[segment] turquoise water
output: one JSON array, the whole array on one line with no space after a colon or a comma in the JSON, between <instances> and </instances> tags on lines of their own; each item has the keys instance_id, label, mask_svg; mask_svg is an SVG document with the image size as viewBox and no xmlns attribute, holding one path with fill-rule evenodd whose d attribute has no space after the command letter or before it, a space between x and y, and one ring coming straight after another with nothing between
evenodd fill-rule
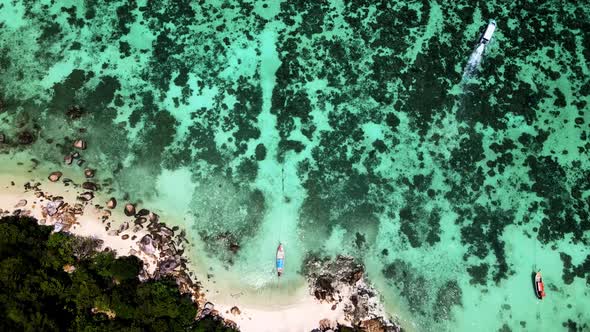
<instances>
[{"instance_id":1,"label":"turquoise water","mask_svg":"<svg viewBox=\"0 0 590 332\"><path fill-rule=\"evenodd\" d=\"M279 298L275 292L290 294L305 281L298 271L307 254L352 255L365 262L369 279L375 284L389 310L408 328L423 331L452 330L589 330L590 257L588 253L590 200L589 123L590 6L579 3L522 1L519 5L490 0L472 8L468 3L327 1L302 2L238 1L165 2L149 1L31 1L24 2L0 0L0 131L9 142L0 147L4 153L27 148L32 158L60 165L74 138L84 138L90 147L82 154L88 165L98 168L101 179L112 178L116 195L159 209L168 223L184 226L192 242L190 253L194 265L214 275L230 294L245 290L252 297L288 302L289 297ZM464 78L464 69L482 30L492 17L499 25L474 74ZM277 287L273 270L273 255L279 240L287 246L285 285ZM543 271L548 297L541 302L534 297L530 277L535 268ZM73 120L67 110L79 104L83 115ZM19 144L28 137L36 141L30 145Z\"/></svg>"}]
</instances>

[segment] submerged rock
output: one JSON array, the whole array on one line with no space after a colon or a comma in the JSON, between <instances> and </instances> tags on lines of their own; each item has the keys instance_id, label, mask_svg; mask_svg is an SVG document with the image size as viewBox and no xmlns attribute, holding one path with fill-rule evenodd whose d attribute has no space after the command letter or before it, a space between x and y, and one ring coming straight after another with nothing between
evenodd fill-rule
<instances>
[{"instance_id":1,"label":"submerged rock","mask_svg":"<svg viewBox=\"0 0 590 332\"><path fill-rule=\"evenodd\" d=\"M66 112L66 116L73 120L79 119L83 114L81 107L78 105L73 105L75 106L71 106Z\"/></svg>"},{"instance_id":2,"label":"submerged rock","mask_svg":"<svg viewBox=\"0 0 590 332\"><path fill-rule=\"evenodd\" d=\"M32 144L35 140L35 137L31 132L27 131L22 131L24 132L20 132L17 137L17 142L22 145L28 145Z\"/></svg>"},{"instance_id":3,"label":"submerged rock","mask_svg":"<svg viewBox=\"0 0 590 332\"><path fill-rule=\"evenodd\" d=\"M95 176L95 172L97 172L93 169L87 168L84 170L84 174L86 178L91 178Z\"/></svg>"},{"instance_id":4,"label":"submerged rock","mask_svg":"<svg viewBox=\"0 0 590 332\"><path fill-rule=\"evenodd\" d=\"M81 187L87 190L96 191L98 190L98 186L95 183L91 182L84 182Z\"/></svg>"},{"instance_id":5,"label":"submerged rock","mask_svg":"<svg viewBox=\"0 0 590 332\"><path fill-rule=\"evenodd\" d=\"M229 248L230 251L235 254L239 251L240 247L240 245L236 243L232 243L234 242L230 243Z\"/></svg>"},{"instance_id":6,"label":"submerged rock","mask_svg":"<svg viewBox=\"0 0 590 332\"><path fill-rule=\"evenodd\" d=\"M124 212L126 216L134 216L136 213L135 205L130 203L127 203L124 208Z\"/></svg>"},{"instance_id":7,"label":"submerged rock","mask_svg":"<svg viewBox=\"0 0 590 332\"><path fill-rule=\"evenodd\" d=\"M135 213L136 217L142 216L146 216L149 215L150 211L146 209L140 209L136 214Z\"/></svg>"},{"instance_id":8,"label":"submerged rock","mask_svg":"<svg viewBox=\"0 0 590 332\"><path fill-rule=\"evenodd\" d=\"M83 150L85 150L87 146L86 142L83 140L79 139L75 141L74 140L73 146L76 148Z\"/></svg>"},{"instance_id":9,"label":"submerged rock","mask_svg":"<svg viewBox=\"0 0 590 332\"><path fill-rule=\"evenodd\" d=\"M2 133L0 133L0 144L2 144L6 142L6 139L4 134Z\"/></svg>"},{"instance_id":10,"label":"submerged rock","mask_svg":"<svg viewBox=\"0 0 590 332\"><path fill-rule=\"evenodd\" d=\"M54 172L52 172L48 177L48 178L51 182L55 182L59 181L59 180L63 174L61 173L63 172L56 171Z\"/></svg>"},{"instance_id":11,"label":"submerged rock","mask_svg":"<svg viewBox=\"0 0 590 332\"><path fill-rule=\"evenodd\" d=\"M64 161L66 165L71 165L73 161L73 156L71 154L64 156Z\"/></svg>"}]
</instances>

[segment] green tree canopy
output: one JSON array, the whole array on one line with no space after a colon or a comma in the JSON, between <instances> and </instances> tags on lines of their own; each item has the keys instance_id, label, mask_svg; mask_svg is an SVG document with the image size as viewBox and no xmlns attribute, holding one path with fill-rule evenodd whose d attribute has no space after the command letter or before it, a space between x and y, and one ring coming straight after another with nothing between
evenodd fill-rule
<instances>
[{"instance_id":1,"label":"green tree canopy","mask_svg":"<svg viewBox=\"0 0 590 332\"><path fill-rule=\"evenodd\" d=\"M138 276L143 263L136 257L132 256L118 258L111 252L96 252L89 250L97 247L88 239L79 238L63 233L52 233L52 227L38 225L33 218L11 217L0 218L0 330L5 331L232 331L216 320L209 318L195 322L197 308L188 296L181 295L173 279L139 281ZM74 266L74 270L66 271L66 266Z\"/></svg>"}]
</instances>

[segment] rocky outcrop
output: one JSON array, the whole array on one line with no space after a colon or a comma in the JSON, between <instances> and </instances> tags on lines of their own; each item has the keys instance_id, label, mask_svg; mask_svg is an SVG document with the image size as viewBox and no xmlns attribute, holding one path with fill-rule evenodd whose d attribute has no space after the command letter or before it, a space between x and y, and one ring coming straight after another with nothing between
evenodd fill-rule
<instances>
[{"instance_id":1,"label":"rocky outcrop","mask_svg":"<svg viewBox=\"0 0 590 332\"><path fill-rule=\"evenodd\" d=\"M127 203L124 208L124 212L126 216L134 216L136 212L135 205L130 203Z\"/></svg>"},{"instance_id":2,"label":"rocky outcrop","mask_svg":"<svg viewBox=\"0 0 590 332\"><path fill-rule=\"evenodd\" d=\"M153 240L151 235L147 233L140 241L139 246L140 250L149 255L154 254L155 252L155 248L153 244Z\"/></svg>"},{"instance_id":3,"label":"rocky outcrop","mask_svg":"<svg viewBox=\"0 0 590 332\"><path fill-rule=\"evenodd\" d=\"M361 322L360 327L362 331L371 332L384 332L391 331L391 330L388 326L387 322L385 321L381 318L372 318L374 319L365 320Z\"/></svg>"},{"instance_id":4,"label":"rocky outcrop","mask_svg":"<svg viewBox=\"0 0 590 332\"><path fill-rule=\"evenodd\" d=\"M143 208L139 210L135 215L136 217L145 216L149 215L150 211L146 209L143 209Z\"/></svg>"},{"instance_id":5,"label":"rocky outcrop","mask_svg":"<svg viewBox=\"0 0 590 332\"><path fill-rule=\"evenodd\" d=\"M352 323L352 325L365 331L401 331L399 325L386 318L379 298L376 292L367 282L364 275L364 266L352 257L338 256L334 259L328 259L309 256L304 265L304 271L308 278L310 286L310 292L316 299L333 305L333 311L338 307L343 308L346 320ZM377 321L380 325L377 329Z\"/></svg>"},{"instance_id":6,"label":"rocky outcrop","mask_svg":"<svg viewBox=\"0 0 590 332\"><path fill-rule=\"evenodd\" d=\"M231 314L236 315L240 315L241 313L240 309L236 306L235 306L230 309Z\"/></svg>"},{"instance_id":7,"label":"rocky outcrop","mask_svg":"<svg viewBox=\"0 0 590 332\"><path fill-rule=\"evenodd\" d=\"M84 170L84 174L86 178L91 178L95 176L95 172L97 172L93 169L87 168Z\"/></svg>"},{"instance_id":8,"label":"rocky outcrop","mask_svg":"<svg viewBox=\"0 0 590 332\"><path fill-rule=\"evenodd\" d=\"M336 323L328 319L321 319L319 323L319 330L322 331L333 331L336 327Z\"/></svg>"},{"instance_id":9,"label":"rocky outcrop","mask_svg":"<svg viewBox=\"0 0 590 332\"><path fill-rule=\"evenodd\" d=\"M112 209L116 208L117 204L117 202L115 198L113 197L111 197L107 202L106 204L107 208Z\"/></svg>"},{"instance_id":10,"label":"rocky outcrop","mask_svg":"<svg viewBox=\"0 0 590 332\"><path fill-rule=\"evenodd\" d=\"M48 178L51 182L55 182L59 181L59 180L63 174L61 173L63 172L56 171L54 172L52 172L48 177Z\"/></svg>"},{"instance_id":11,"label":"rocky outcrop","mask_svg":"<svg viewBox=\"0 0 590 332\"><path fill-rule=\"evenodd\" d=\"M63 178L64 186L72 186L78 189L82 187L85 191L77 194L76 201L71 204L67 202L61 196L55 196L43 191L39 188L40 183L28 183L24 186L26 191L34 191L36 197L43 198L40 203L42 217L38 223L53 225L56 232L69 231L74 225L78 224L77 217L83 214L85 208L93 208L100 215L108 235L119 237L124 240L138 241L138 250L132 250L128 252L143 259L144 265L139 277L141 281L150 278L158 279L164 277L172 277L176 282L181 293L190 295L197 304L204 298L204 294L200 292L200 284L191 277L187 268L188 261L184 255L184 247L188 242L185 232L176 227L169 227L159 220L158 214L143 208L136 212L136 205L128 202L124 208L125 215L129 217L120 224L110 219L113 210L117 205L115 198L111 198L106 204L106 208L92 202L95 197L94 191L98 189L98 185L93 182L87 181L80 185L76 184L72 180ZM206 309L199 305L199 317L210 316L221 321L228 327L236 326L234 322L222 318L217 310L213 309L210 304ZM21 209L29 203L24 199L17 204L18 209L11 213L19 215L25 215L31 211ZM48 178L53 182L58 182L62 177L62 173L57 171L50 174ZM240 315L239 308L231 311L236 315ZM140 231L148 233L133 235L131 233Z\"/></svg>"},{"instance_id":12,"label":"rocky outcrop","mask_svg":"<svg viewBox=\"0 0 590 332\"><path fill-rule=\"evenodd\" d=\"M44 217L49 216L54 216L59 210L64 203L62 199L57 199L53 201L49 201L46 206L43 210Z\"/></svg>"},{"instance_id":13,"label":"rocky outcrop","mask_svg":"<svg viewBox=\"0 0 590 332\"><path fill-rule=\"evenodd\" d=\"M87 142L81 139L77 139L79 140L75 140L73 144L74 147L81 150L85 150L87 146Z\"/></svg>"},{"instance_id":14,"label":"rocky outcrop","mask_svg":"<svg viewBox=\"0 0 590 332\"><path fill-rule=\"evenodd\" d=\"M93 182L91 182L87 181L82 184L82 188L87 190L96 191L98 190L98 185Z\"/></svg>"},{"instance_id":15,"label":"rocky outcrop","mask_svg":"<svg viewBox=\"0 0 590 332\"><path fill-rule=\"evenodd\" d=\"M87 202L93 199L94 198L94 194L92 192L88 191L81 194L77 197L78 200L83 202Z\"/></svg>"}]
</instances>

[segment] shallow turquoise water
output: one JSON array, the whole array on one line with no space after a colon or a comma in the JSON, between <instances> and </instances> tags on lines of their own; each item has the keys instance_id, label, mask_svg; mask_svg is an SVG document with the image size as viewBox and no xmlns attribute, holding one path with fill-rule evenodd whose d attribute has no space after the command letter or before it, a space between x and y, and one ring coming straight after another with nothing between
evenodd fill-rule
<instances>
[{"instance_id":1,"label":"shallow turquoise water","mask_svg":"<svg viewBox=\"0 0 590 332\"><path fill-rule=\"evenodd\" d=\"M298 273L306 254L351 254L366 262L369 279L375 283L389 309L400 316L402 323L417 330L588 330L590 271L589 239L590 169L588 158L590 30L588 5L553 1L512 4L491 1L472 8L467 3L407 2L249 2L245 1L159 2L38 1L24 3L0 0L0 100L0 131L9 139L2 151L25 149L18 142L23 132L30 132L36 142L28 148L32 157L50 163L60 163L72 139L80 136L89 142L83 158L113 182L117 195L156 207L171 218L167 222L184 226L193 240L192 259L229 284L227 292L249 290L268 296L267 290L289 293L304 280ZM480 33L490 18L495 18L499 26L474 75L467 79L462 74ZM276 288L272 259L279 240L287 246L286 287ZM547 298L541 302L534 299L530 279L533 269L541 269L548 287ZM76 103L85 111L81 119L70 119L65 112Z\"/></svg>"}]
</instances>

